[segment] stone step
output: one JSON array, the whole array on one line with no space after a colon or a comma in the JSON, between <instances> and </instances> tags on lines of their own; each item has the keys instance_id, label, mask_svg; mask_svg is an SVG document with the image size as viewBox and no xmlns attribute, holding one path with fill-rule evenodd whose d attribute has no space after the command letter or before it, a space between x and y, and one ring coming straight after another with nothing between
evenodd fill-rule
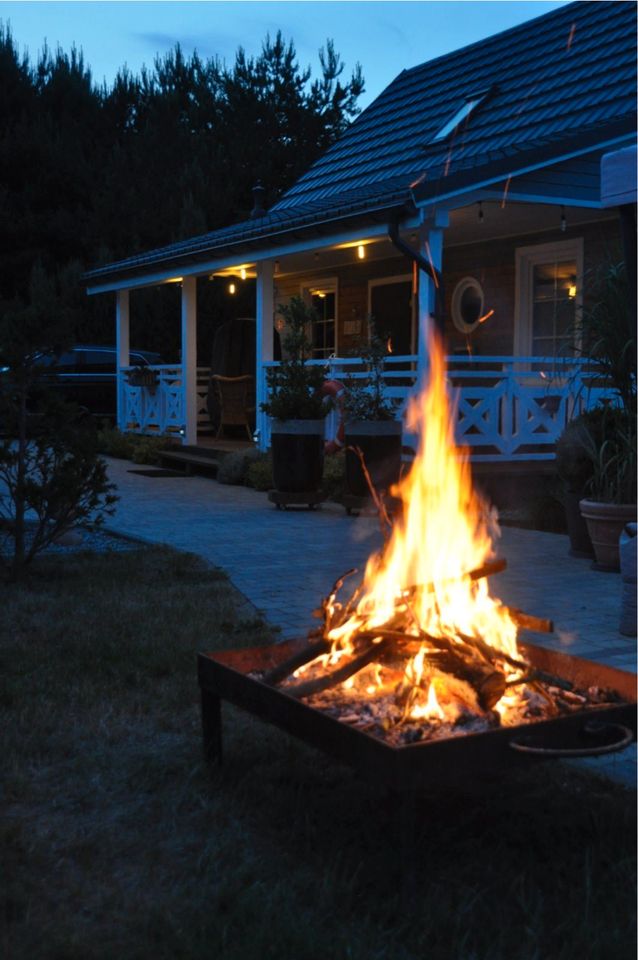
<instances>
[{"instance_id":1,"label":"stone step","mask_svg":"<svg viewBox=\"0 0 638 960\"><path fill-rule=\"evenodd\" d=\"M219 465L219 460L213 457L199 453L196 454L185 450L177 451L162 451L160 457L162 465L181 465L187 473L193 471L194 467L200 470L205 470L214 475L216 475Z\"/></svg>"},{"instance_id":2,"label":"stone step","mask_svg":"<svg viewBox=\"0 0 638 960\"><path fill-rule=\"evenodd\" d=\"M170 451L171 453L180 454L185 453L214 460L222 459L226 452L215 447L194 445L182 445L177 449Z\"/></svg>"}]
</instances>

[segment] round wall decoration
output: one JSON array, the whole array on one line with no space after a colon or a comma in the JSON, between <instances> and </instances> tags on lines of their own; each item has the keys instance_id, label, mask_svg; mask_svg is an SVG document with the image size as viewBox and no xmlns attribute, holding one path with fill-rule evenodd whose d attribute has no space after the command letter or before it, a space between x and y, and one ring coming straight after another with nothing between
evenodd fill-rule
<instances>
[{"instance_id":1,"label":"round wall decoration","mask_svg":"<svg viewBox=\"0 0 638 960\"><path fill-rule=\"evenodd\" d=\"M464 334L471 333L478 325L484 310L484 293L480 282L472 277L465 277L458 282L452 294L451 309L452 320L456 328Z\"/></svg>"}]
</instances>

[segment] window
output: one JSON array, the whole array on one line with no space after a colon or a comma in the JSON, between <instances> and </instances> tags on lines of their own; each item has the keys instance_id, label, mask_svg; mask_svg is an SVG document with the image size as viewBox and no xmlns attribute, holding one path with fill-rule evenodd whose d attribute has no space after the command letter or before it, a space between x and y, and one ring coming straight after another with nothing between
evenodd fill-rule
<instances>
[{"instance_id":1,"label":"window","mask_svg":"<svg viewBox=\"0 0 638 960\"><path fill-rule=\"evenodd\" d=\"M445 139L455 132L462 122L467 119L488 96L492 92L492 88L467 97L465 101L457 110L451 118L432 138L432 142L439 142Z\"/></svg>"},{"instance_id":2,"label":"window","mask_svg":"<svg viewBox=\"0 0 638 960\"><path fill-rule=\"evenodd\" d=\"M334 290L312 294L312 303L318 317L313 324L312 336L313 358L328 358L335 352L335 331L336 299Z\"/></svg>"},{"instance_id":3,"label":"window","mask_svg":"<svg viewBox=\"0 0 638 960\"><path fill-rule=\"evenodd\" d=\"M582 301L583 249L582 237L574 240L521 248L516 252L517 302L515 325L515 354L520 355L554 357L559 358L573 356L579 343L578 310Z\"/></svg>"},{"instance_id":4,"label":"window","mask_svg":"<svg viewBox=\"0 0 638 960\"><path fill-rule=\"evenodd\" d=\"M553 261L533 266L531 353L534 356L572 355L574 351L575 312L576 292L576 261Z\"/></svg>"},{"instance_id":5,"label":"window","mask_svg":"<svg viewBox=\"0 0 638 960\"><path fill-rule=\"evenodd\" d=\"M302 287L302 295L307 304L314 308L316 317L308 334L312 344L312 359L327 359L336 353L337 283L335 278L315 281L312 285L307 284Z\"/></svg>"}]
</instances>

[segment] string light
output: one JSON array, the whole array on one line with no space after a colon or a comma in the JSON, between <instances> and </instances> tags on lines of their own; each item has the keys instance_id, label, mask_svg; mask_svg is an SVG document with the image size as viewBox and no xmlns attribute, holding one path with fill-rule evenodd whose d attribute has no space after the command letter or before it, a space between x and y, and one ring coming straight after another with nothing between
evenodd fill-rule
<instances>
[{"instance_id":1,"label":"string light","mask_svg":"<svg viewBox=\"0 0 638 960\"><path fill-rule=\"evenodd\" d=\"M240 275L242 280L245 280L247 275L246 272L246 270L243 266L240 271Z\"/></svg>"},{"instance_id":2,"label":"string light","mask_svg":"<svg viewBox=\"0 0 638 960\"><path fill-rule=\"evenodd\" d=\"M365 248L363 244L359 244L357 248L357 254L358 258L362 260L363 259L365 258Z\"/></svg>"},{"instance_id":3,"label":"string light","mask_svg":"<svg viewBox=\"0 0 638 960\"><path fill-rule=\"evenodd\" d=\"M231 282L228 287L228 293L233 296L236 292L236 286L234 282Z\"/></svg>"}]
</instances>

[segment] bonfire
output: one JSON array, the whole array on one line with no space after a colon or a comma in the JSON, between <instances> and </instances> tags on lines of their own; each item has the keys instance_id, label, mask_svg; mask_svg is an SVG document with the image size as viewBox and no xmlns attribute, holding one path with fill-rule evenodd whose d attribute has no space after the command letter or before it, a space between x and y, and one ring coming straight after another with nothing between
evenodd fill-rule
<instances>
[{"instance_id":1,"label":"bonfire","mask_svg":"<svg viewBox=\"0 0 638 960\"><path fill-rule=\"evenodd\" d=\"M551 633L552 622L509 608L491 594L487 577L506 568L494 549L499 533L497 514L473 487L467 451L457 448L454 439L455 412L447 393L443 344L433 335L430 344L430 378L421 396L413 400L407 414L407 427L420 438L413 465L391 493L401 505L390 519L381 498L373 491L384 532L384 546L369 558L360 584L344 596L357 571L349 571L339 578L318 612L322 624L310 635L307 647L260 678L314 707L394 744L456 736L500 726L513 726L607 701L608 693L594 688L575 691L572 684L531 667L516 644L519 627Z\"/></svg>"}]
</instances>

